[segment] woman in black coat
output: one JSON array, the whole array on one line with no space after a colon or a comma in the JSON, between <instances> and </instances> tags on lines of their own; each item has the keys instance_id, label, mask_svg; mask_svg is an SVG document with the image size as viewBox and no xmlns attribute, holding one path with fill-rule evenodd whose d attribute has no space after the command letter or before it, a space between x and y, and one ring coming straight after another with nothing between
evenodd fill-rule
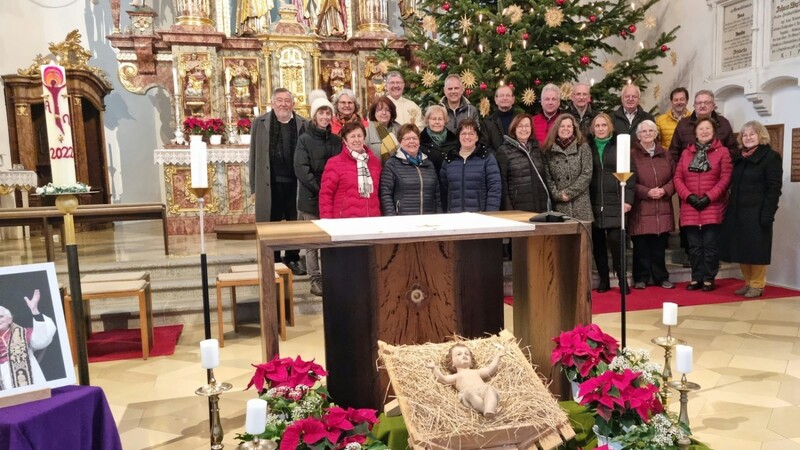
<instances>
[{"instance_id":1,"label":"woman in black coat","mask_svg":"<svg viewBox=\"0 0 800 450\"><path fill-rule=\"evenodd\" d=\"M503 192L501 209L506 210L518 210L535 212L550 211L549 194L547 190L544 158L538 143L533 135L531 117L526 114L518 114L513 118L509 128L508 135L504 136L504 141L497 151L497 158L501 175Z\"/></svg>"},{"instance_id":2,"label":"woman in black coat","mask_svg":"<svg viewBox=\"0 0 800 450\"><path fill-rule=\"evenodd\" d=\"M457 151L460 145L459 140L456 134L446 128L448 117L446 109L440 105L432 105L428 107L424 116L425 127L420 134L420 149L430 160L433 164L438 174L447 154L452 151Z\"/></svg>"},{"instance_id":3,"label":"woman in black coat","mask_svg":"<svg viewBox=\"0 0 800 450\"><path fill-rule=\"evenodd\" d=\"M429 214L438 213L442 211L438 177L434 166L427 156L420 151L419 129L413 124L403 124L398 131L400 147L391 158L387 161L381 174L380 189L381 210L384 216Z\"/></svg>"},{"instance_id":4,"label":"woman in black coat","mask_svg":"<svg viewBox=\"0 0 800 450\"><path fill-rule=\"evenodd\" d=\"M459 213L465 212L499 211L502 193L502 184L496 159L486 146L478 142L478 125L476 121L469 119L464 119L457 129L460 145L460 149L449 152L439 173L445 208L447 212Z\"/></svg>"},{"instance_id":5,"label":"woman in black coat","mask_svg":"<svg viewBox=\"0 0 800 450\"><path fill-rule=\"evenodd\" d=\"M756 120L744 124L738 137L738 142L741 149L732 155L733 170L730 188L730 196L723 223L720 259L739 263L745 284L734 292L748 298L760 297L763 293L766 279L766 270L771 261L771 252L774 222L782 187L783 174L781 156L770 147L770 136L765 127Z\"/></svg>"},{"instance_id":6,"label":"woman in black coat","mask_svg":"<svg viewBox=\"0 0 800 450\"><path fill-rule=\"evenodd\" d=\"M592 234L594 258L600 281L597 291L604 292L610 290L610 279L608 261L608 254L610 252L614 271L619 279L619 285L629 291L624 274L621 273L621 206L620 185L614 174L617 170L617 155L616 138L611 118L606 113L600 113L592 120L590 130L592 135L588 142L592 151L593 173L589 188L594 221L592 225ZM629 179L626 184L625 197L625 212L630 211L634 201L634 193L635 179Z\"/></svg>"}]
</instances>

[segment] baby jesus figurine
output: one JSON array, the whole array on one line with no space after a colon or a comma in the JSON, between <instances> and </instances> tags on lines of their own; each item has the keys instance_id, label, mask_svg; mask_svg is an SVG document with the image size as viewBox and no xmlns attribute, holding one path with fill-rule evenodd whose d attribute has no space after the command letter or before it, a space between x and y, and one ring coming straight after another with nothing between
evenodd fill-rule
<instances>
[{"instance_id":1,"label":"baby jesus figurine","mask_svg":"<svg viewBox=\"0 0 800 450\"><path fill-rule=\"evenodd\" d=\"M462 344L455 344L449 350L445 360L445 364L451 374L445 375L434 362L430 362L425 366L431 369L437 380L441 383L455 386L459 393L459 400L466 406L471 407L488 418L493 418L497 412L499 400L499 392L484 381L495 374L499 366L500 359L504 353L496 353L489 364L481 368L476 368L476 363L470 349Z\"/></svg>"}]
</instances>

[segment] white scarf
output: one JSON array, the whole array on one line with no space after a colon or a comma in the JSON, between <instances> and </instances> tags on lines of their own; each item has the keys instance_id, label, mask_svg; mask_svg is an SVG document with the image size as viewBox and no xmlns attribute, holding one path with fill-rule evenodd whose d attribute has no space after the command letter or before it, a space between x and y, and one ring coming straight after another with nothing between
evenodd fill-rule
<instances>
[{"instance_id":1,"label":"white scarf","mask_svg":"<svg viewBox=\"0 0 800 450\"><path fill-rule=\"evenodd\" d=\"M362 154L349 149L351 157L352 157L356 160L357 164L358 189L359 195L363 198L369 198L371 193L373 192L373 182L371 178L367 163L370 151L363 151Z\"/></svg>"}]
</instances>

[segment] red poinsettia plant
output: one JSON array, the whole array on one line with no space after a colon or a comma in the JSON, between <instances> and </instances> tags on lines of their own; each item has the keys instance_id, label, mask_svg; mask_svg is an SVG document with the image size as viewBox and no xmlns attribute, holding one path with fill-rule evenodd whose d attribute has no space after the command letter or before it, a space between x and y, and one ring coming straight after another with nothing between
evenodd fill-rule
<instances>
[{"instance_id":1,"label":"red poinsettia plant","mask_svg":"<svg viewBox=\"0 0 800 450\"><path fill-rule=\"evenodd\" d=\"M259 435L259 439L273 440L281 450L306 449L310 450L341 449L368 449L373 450L388 449L383 443L373 438L371 432L373 425L377 423L376 410L370 409L342 408L333 404L325 387L321 385L321 379L328 374L323 367L313 361L304 361L299 356L294 359L276 356L270 362L254 365L256 370L246 389L254 386L259 393L259 397L267 401L269 409L266 431ZM252 441L253 435L241 434L236 437L243 441Z\"/></svg>"},{"instance_id":2,"label":"red poinsettia plant","mask_svg":"<svg viewBox=\"0 0 800 450\"><path fill-rule=\"evenodd\" d=\"M595 410L595 422L597 434L610 437L621 436L634 426L649 422L650 418L654 415L664 412L663 406L658 396L659 389L656 385L648 383L641 377L641 373L626 369L621 373L610 370L581 383L579 393L582 397L580 404L587 406Z\"/></svg>"},{"instance_id":3,"label":"red poinsettia plant","mask_svg":"<svg viewBox=\"0 0 800 450\"><path fill-rule=\"evenodd\" d=\"M238 133L241 134L249 134L251 130L252 124L252 123L249 118L242 118L237 121L237 125L236 125Z\"/></svg>"},{"instance_id":4,"label":"red poinsettia plant","mask_svg":"<svg viewBox=\"0 0 800 450\"><path fill-rule=\"evenodd\" d=\"M205 131L207 135L219 135L223 134L225 127L223 120L219 118L211 118L205 121Z\"/></svg>"},{"instance_id":5,"label":"red poinsettia plant","mask_svg":"<svg viewBox=\"0 0 800 450\"><path fill-rule=\"evenodd\" d=\"M619 345L616 339L605 333L595 324L579 325L570 331L562 332L559 336L552 339L557 345L551 354L551 361L553 365L560 363L562 369L570 381L577 382L582 382L605 371L608 365L618 353Z\"/></svg>"},{"instance_id":6,"label":"red poinsettia plant","mask_svg":"<svg viewBox=\"0 0 800 450\"><path fill-rule=\"evenodd\" d=\"M195 117L187 117L183 123L183 130L185 134L192 135L202 135L205 133L206 125L205 126L206 121L202 119Z\"/></svg>"}]
</instances>

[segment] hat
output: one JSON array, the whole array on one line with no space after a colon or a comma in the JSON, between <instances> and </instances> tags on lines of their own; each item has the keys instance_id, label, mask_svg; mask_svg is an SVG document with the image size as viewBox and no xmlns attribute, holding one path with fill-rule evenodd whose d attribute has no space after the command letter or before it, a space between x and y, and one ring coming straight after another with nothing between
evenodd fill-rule
<instances>
[{"instance_id":1,"label":"hat","mask_svg":"<svg viewBox=\"0 0 800 450\"><path fill-rule=\"evenodd\" d=\"M333 106L330 101L323 97L324 98L318 98L313 101L311 105L310 116L313 121L316 112L321 108L329 108L333 113Z\"/></svg>"}]
</instances>

